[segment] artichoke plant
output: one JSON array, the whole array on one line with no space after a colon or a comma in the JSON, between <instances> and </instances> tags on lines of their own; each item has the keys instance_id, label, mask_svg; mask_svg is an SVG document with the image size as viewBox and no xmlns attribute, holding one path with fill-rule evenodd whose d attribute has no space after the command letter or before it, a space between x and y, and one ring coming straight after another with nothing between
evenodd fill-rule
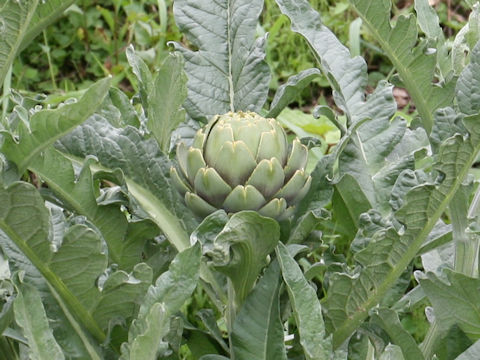
<instances>
[{"instance_id":1,"label":"artichoke plant","mask_svg":"<svg viewBox=\"0 0 480 360\"><path fill-rule=\"evenodd\" d=\"M311 183L311 177L305 170L308 153L307 148L296 138L289 147L285 132L275 119L264 118L253 112L230 112L216 117L196 133L192 146L188 148L185 144L180 143L177 148L177 157L180 169L171 168L171 177L175 186L184 196L186 204L196 214L203 217L219 209L224 209L228 214L244 210L256 210L262 215L278 219L287 218L293 211L295 205L306 195Z\"/></svg>"}]
</instances>

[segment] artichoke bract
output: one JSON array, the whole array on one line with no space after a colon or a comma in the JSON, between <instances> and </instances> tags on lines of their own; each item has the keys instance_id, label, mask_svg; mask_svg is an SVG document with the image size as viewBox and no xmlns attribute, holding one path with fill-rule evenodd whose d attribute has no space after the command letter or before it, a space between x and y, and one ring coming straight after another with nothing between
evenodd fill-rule
<instances>
[{"instance_id":1,"label":"artichoke bract","mask_svg":"<svg viewBox=\"0 0 480 360\"><path fill-rule=\"evenodd\" d=\"M224 209L228 214L244 210L256 210L262 215L278 219L288 218L292 214L294 207L308 192L311 182L311 177L305 170L309 150L297 139L289 146L285 132L275 119L264 118L254 112L230 112L223 115L217 115L203 128L196 133L192 146L188 148L185 144L180 143L177 148L177 157L180 169L171 168L171 177L175 186L184 197L187 205L196 214L203 217L219 209Z\"/></svg>"}]
</instances>

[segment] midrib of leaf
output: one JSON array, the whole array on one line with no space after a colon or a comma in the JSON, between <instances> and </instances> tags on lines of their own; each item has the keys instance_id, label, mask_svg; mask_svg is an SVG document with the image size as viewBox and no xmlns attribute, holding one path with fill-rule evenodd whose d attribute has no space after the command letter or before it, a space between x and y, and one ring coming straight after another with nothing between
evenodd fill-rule
<instances>
[{"instance_id":1,"label":"midrib of leaf","mask_svg":"<svg viewBox=\"0 0 480 360\"><path fill-rule=\"evenodd\" d=\"M234 105L234 95L235 97L234 90L232 70L232 51L231 28L231 22L230 1L232 0L227 0L227 36L228 58L228 75L229 89L230 107L230 111L235 112Z\"/></svg>"},{"instance_id":2,"label":"midrib of leaf","mask_svg":"<svg viewBox=\"0 0 480 360\"><path fill-rule=\"evenodd\" d=\"M351 5L363 20L372 34L380 44L381 48L385 50L389 58L399 73L402 80L405 84L410 96L411 96L420 115L423 120L423 124L426 131L430 133L434 122L433 115L434 109L429 109L428 105L425 98L420 90L417 86L413 75L409 70L398 58L390 45L390 43L383 38L376 27L372 25L368 18L364 16L362 12L359 11L352 1L349 1Z\"/></svg>"},{"instance_id":3,"label":"midrib of leaf","mask_svg":"<svg viewBox=\"0 0 480 360\"><path fill-rule=\"evenodd\" d=\"M49 284L48 284L51 292L54 297L57 301L66 317L81 340L83 344L91 359L92 360L102 360L101 355L99 355L95 348L90 342L88 338L82 329L80 324L78 322L74 317L66 305L63 300L54 288Z\"/></svg>"},{"instance_id":4,"label":"midrib of leaf","mask_svg":"<svg viewBox=\"0 0 480 360\"><path fill-rule=\"evenodd\" d=\"M139 202L144 210L150 215L152 219L159 227L180 253L182 251L190 246L189 240L189 236L183 228L176 217L168 210L162 202L158 200L156 196L146 189L125 175L125 181L129 191ZM93 174L99 171L108 171L109 169L96 164L91 164L90 168ZM83 165L84 161L77 157L63 153L64 156L79 165Z\"/></svg>"},{"instance_id":5,"label":"midrib of leaf","mask_svg":"<svg viewBox=\"0 0 480 360\"><path fill-rule=\"evenodd\" d=\"M100 342L105 342L106 336L91 315L58 277L46 266L44 261L37 257L37 256L32 250L5 221L0 219L0 227L5 233L15 244L20 250L25 255L44 277L49 285L55 289L68 306L71 311L76 315L78 321Z\"/></svg>"},{"instance_id":6,"label":"midrib of leaf","mask_svg":"<svg viewBox=\"0 0 480 360\"><path fill-rule=\"evenodd\" d=\"M27 12L27 16L23 22L23 23L19 30L18 35L15 40L14 44L12 45L11 50L7 57L3 68L0 68L0 84L3 84L3 81L14 59L26 33L30 23L35 13L39 0L32 0L32 4L29 4L30 7ZM6 1L4 6L8 6L8 1ZM3 10L3 6L0 10L0 15ZM20 3L18 6L22 6ZM5 24L6 28L7 26L6 22Z\"/></svg>"},{"instance_id":7,"label":"midrib of leaf","mask_svg":"<svg viewBox=\"0 0 480 360\"><path fill-rule=\"evenodd\" d=\"M469 172L471 166L475 160L480 149L480 143L474 147L474 151L470 155L467 165L463 167L454 185L450 190L434 213L427 222L422 230L390 272L382 283L371 296L363 303L357 306L361 310L350 316L348 320L333 333L333 345L336 350L360 325L364 321L368 315L368 311L379 303L381 299L390 288L394 282L398 279L405 269L416 255L427 237L450 202L466 176Z\"/></svg>"}]
</instances>

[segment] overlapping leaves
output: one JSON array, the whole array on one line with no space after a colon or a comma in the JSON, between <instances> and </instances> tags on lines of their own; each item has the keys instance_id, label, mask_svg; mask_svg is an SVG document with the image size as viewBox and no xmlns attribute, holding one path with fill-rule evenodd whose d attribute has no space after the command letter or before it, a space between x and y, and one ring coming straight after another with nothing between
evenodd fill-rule
<instances>
[{"instance_id":1,"label":"overlapping leaves","mask_svg":"<svg viewBox=\"0 0 480 360\"><path fill-rule=\"evenodd\" d=\"M450 105L454 97L455 81L451 80L441 86L434 84L434 77L437 60L437 51L428 52L426 43L417 44L418 40L417 22L415 16L411 15L407 17L400 16L393 27L390 22L391 0L378 0L374 1L362 0L350 0L351 3L389 58L400 76L412 99L422 120L425 129L429 134L434 122L433 115L436 109Z\"/></svg>"},{"instance_id":2,"label":"overlapping leaves","mask_svg":"<svg viewBox=\"0 0 480 360\"><path fill-rule=\"evenodd\" d=\"M411 261L464 180L480 149L480 126L478 116L473 115L464 119L463 123L469 134L454 133L443 141L435 157L433 178L413 176L417 179L410 190L404 189L403 201L399 204L400 208L395 213L395 217L401 227L391 225L373 233L369 245L355 255L356 262L361 265L361 270L353 275L338 273L332 276L332 282L325 305L334 330L334 341L336 346L340 345L368 314L368 310L377 304L388 289L404 270ZM468 88L471 94L475 94L475 86L471 84L469 74L475 64L471 64L464 72L459 80L459 84ZM397 183L401 183L405 178L412 178L411 169L400 173Z\"/></svg>"},{"instance_id":3,"label":"overlapping leaves","mask_svg":"<svg viewBox=\"0 0 480 360\"><path fill-rule=\"evenodd\" d=\"M102 280L99 287L96 282L100 275L106 271L107 260L99 234L82 224L74 225L65 230L61 243L55 251L49 240L49 231L50 225L49 214L38 191L30 184L18 182L5 189L0 189L0 195L3 206L0 212L0 226L1 230L0 243L8 257L25 271L32 269L40 274L48 285L60 298L83 326L100 341L105 340L106 330L111 319L116 317L131 318L134 314L137 304L141 299L152 279L152 271L148 266L142 263L137 264L131 274L120 271L114 272Z\"/></svg>"}]
</instances>

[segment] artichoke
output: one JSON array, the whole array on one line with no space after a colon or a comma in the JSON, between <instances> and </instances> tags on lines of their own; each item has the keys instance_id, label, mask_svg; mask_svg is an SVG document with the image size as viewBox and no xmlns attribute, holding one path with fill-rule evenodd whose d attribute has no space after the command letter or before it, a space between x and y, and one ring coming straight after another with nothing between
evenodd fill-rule
<instances>
[{"instance_id":1,"label":"artichoke","mask_svg":"<svg viewBox=\"0 0 480 360\"><path fill-rule=\"evenodd\" d=\"M276 120L264 118L253 112L230 112L223 115L217 115L203 128L196 133L192 146L188 148L183 142L177 146L177 158L181 170L171 167L171 177L175 186L184 197L187 205L196 214L203 217L219 209L224 209L228 214L244 210L256 210L262 215L278 219L288 218L292 213L295 205L306 195L311 183L311 176L305 172L308 150L298 139L294 140L290 148L287 141L286 133Z\"/></svg>"}]
</instances>

